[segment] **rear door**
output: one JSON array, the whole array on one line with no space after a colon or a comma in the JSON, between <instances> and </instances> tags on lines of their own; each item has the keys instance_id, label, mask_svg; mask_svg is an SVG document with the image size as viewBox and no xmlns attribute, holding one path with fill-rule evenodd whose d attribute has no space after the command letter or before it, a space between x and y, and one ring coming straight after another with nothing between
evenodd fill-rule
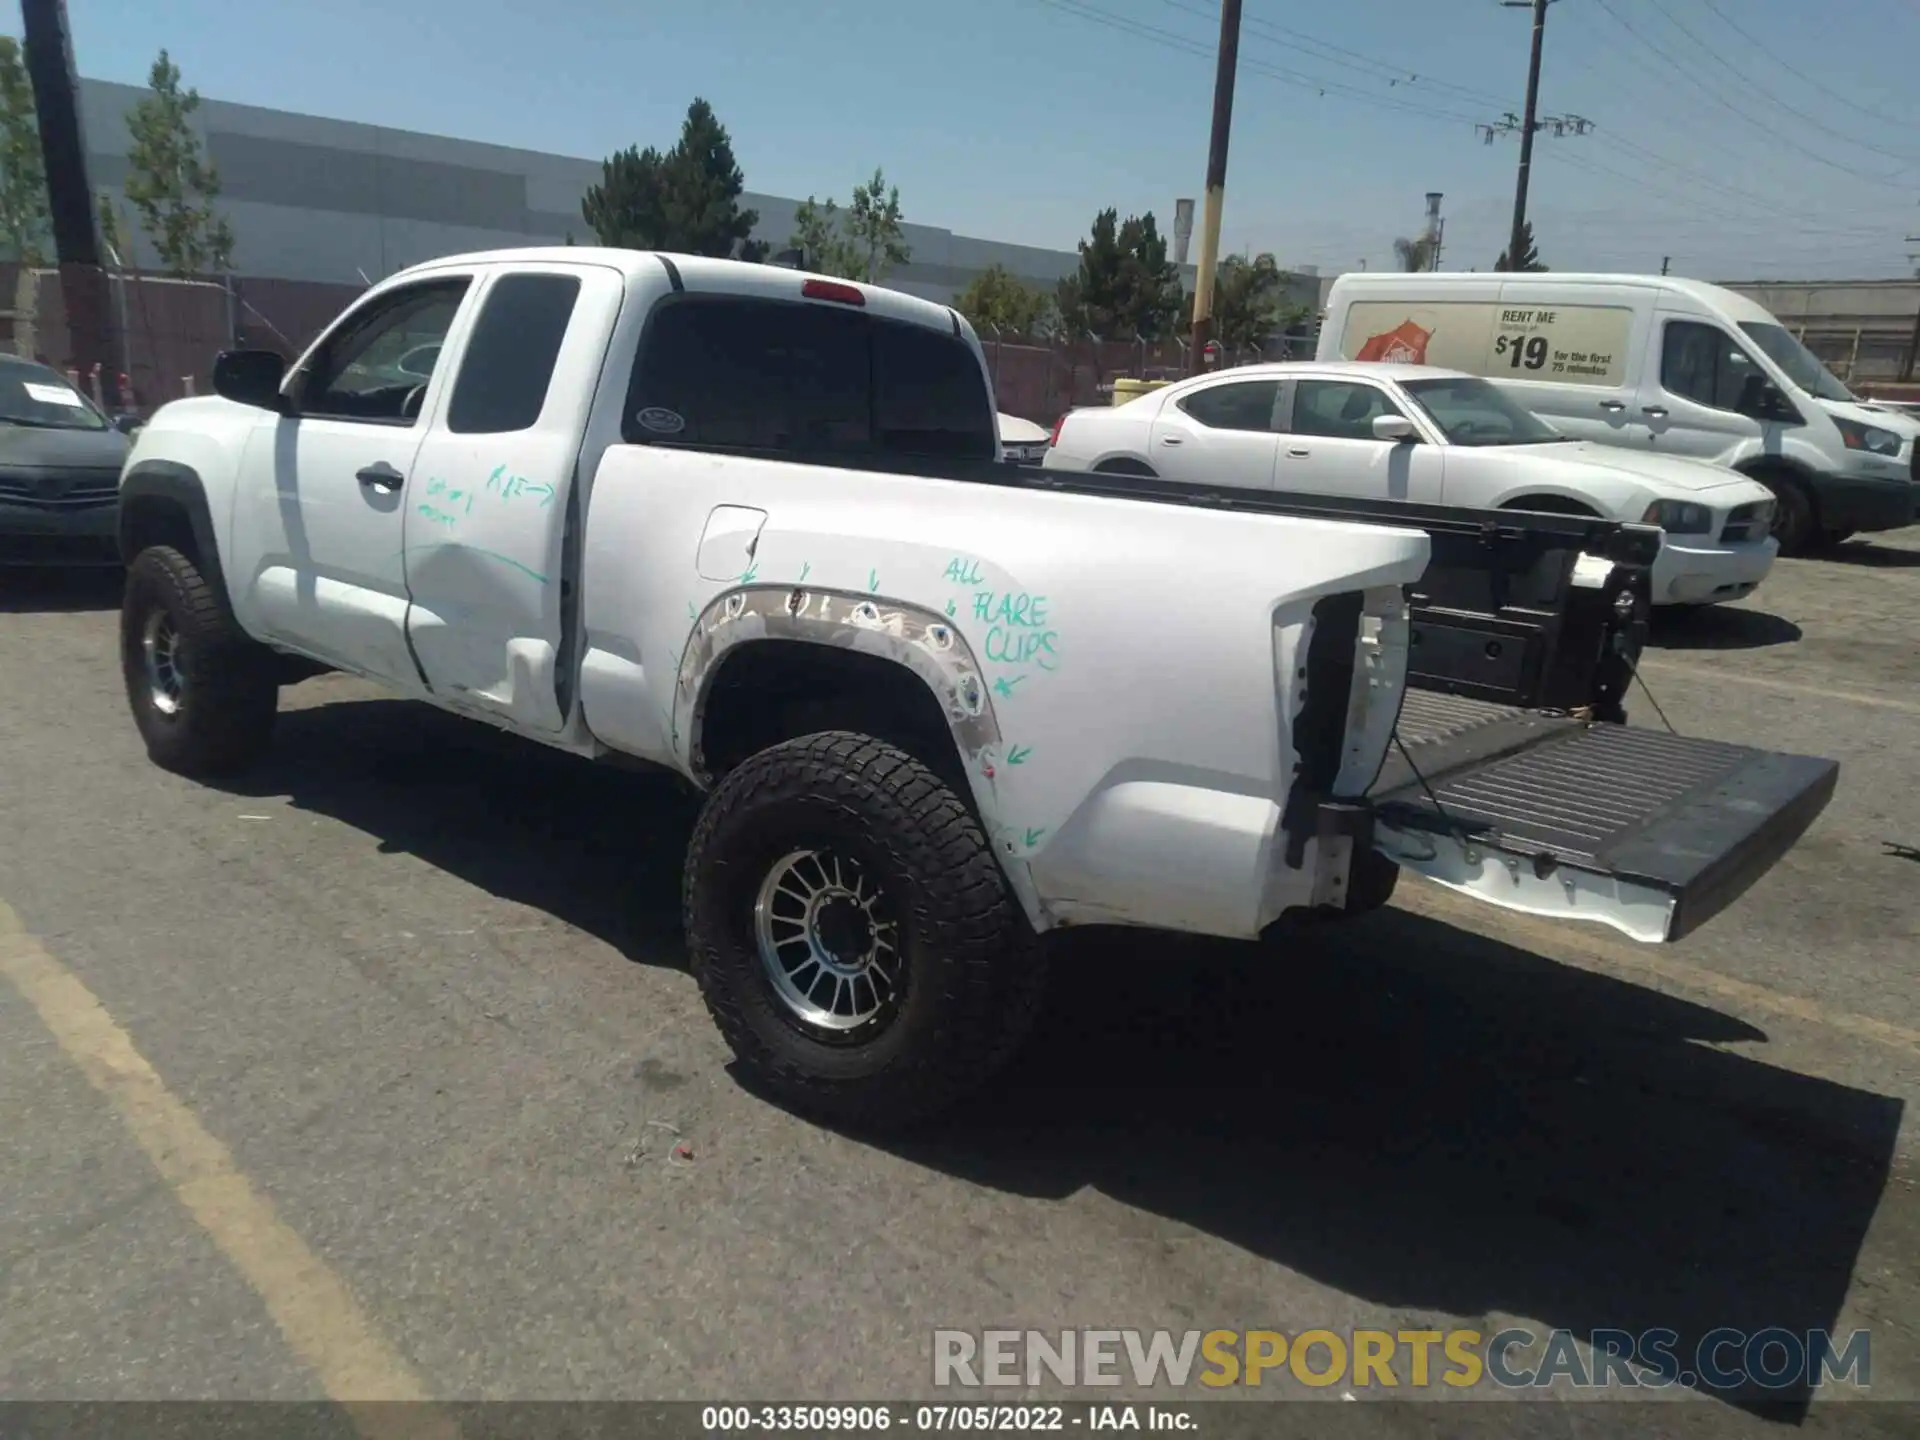
<instances>
[{"instance_id":1,"label":"rear door","mask_svg":"<svg viewBox=\"0 0 1920 1440\"><path fill-rule=\"evenodd\" d=\"M565 723L556 685L563 623L563 549L583 433L624 287L619 271L595 265L542 264L493 269L481 278L474 321L463 338L443 351L435 367L448 381L411 470L404 510L405 577L411 600L406 634L431 689L452 704L499 716L527 729L557 733Z\"/></svg>"},{"instance_id":2,"label":"rear door","mask_svg":"<svg viewBox=\"0 0 1920 1440\"><path fill-rule=\"evenodd\" d=\"M1291 381L1292 402L1276 470L1276 489L1289 492L1342 494L1364 498L1438 503L1442 500L1445 457L1443 448L1420 439L1392 442L1374 437L1373 420L1384 415L1407 416L1406 410L1379 384L1343 377L1301 377Z\"/></svg>"},{"instance_id":3,"label":"rear door","mask_svg":"<svg viewBox=\"0 0 1920 1440\"><path fill-rule=\"evenodd\" d=\"M1161 477L1188 483L1263 490L1273 488L1279 426L1276 419L1284 400L1283 382L1273 378L1221 379L1169 397L1155 418L1150 431L1149 461Z\"/></svg>"}]
</instances>

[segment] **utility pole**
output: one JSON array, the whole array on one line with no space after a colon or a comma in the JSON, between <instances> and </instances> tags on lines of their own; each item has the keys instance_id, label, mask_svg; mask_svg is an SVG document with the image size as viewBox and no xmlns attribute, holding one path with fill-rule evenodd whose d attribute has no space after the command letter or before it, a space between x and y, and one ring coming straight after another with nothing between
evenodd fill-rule
<instances>
[{"instance_id":1,"label":"utility pole","mask_svg":"<svg viewBox=\"0 0 1920 1440\"><path fill-rule=\"evenodd\" d=\"M1242 9L1241 0L1223 0L1205 191L1200 253L1198 257L1189 361L1190 373L1199 374L1204 370L1206 348L1212 337L1212 309L1224 196L1224 191Z\"/></svg>"},{"instance_id":2,"label":"utility pole","mask_svg":"<svg viewBox=\"0 0 1920 1440\"><path fill-rule=\"evenodd\" d=\"M1533 21L1529 67L1525 97L1514 208L1508 254L1510 267L1518 269L1524 252L1523 241L1534 134L1537 126L1537 104L1546 14L1550 0L1530 0ZM1501 0L1506 8L1524 8L1529 0Z\"/></svg>"},{"instance_id":3,"label":"utility pole","mask_svg":"<svg viewBox=\"0 0 1920 1440\"><path fill-rule=\"evenodd\" d=\"M1669 271L1671 256L1663 256L1662 264L1660 272L1662 276L1667 276Z\"/></svg>"}]
</instances>

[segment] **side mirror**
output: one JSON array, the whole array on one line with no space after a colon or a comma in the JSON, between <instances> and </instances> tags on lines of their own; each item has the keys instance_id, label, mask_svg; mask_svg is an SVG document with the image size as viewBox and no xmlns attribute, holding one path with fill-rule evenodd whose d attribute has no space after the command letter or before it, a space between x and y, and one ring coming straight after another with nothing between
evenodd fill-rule
<instances>
[{"instance_id":1,"label":"side mirror","mask_svg":"<svg viewBox=\"0 0 1920 1440\"><path fill-rule=\"evenodd\" d=\"M145 423L142 418L131 413L120 413L112 418L111 424L113 429L126 436L131 436L141 429Z\"/></svg>"},{"instance_id":2,"label":"side mirror","mask_svg":"<svg viewBox=\"0 0 1920 1440\"><path fill-rule=\"evenodd\" d=\"M1801 420L1798 410L1774 382L1760 379L1748 396L1741 397L1747 402L1740 407L1742 412L1753 418L1768 422L1797 423Z\"/></svg>"},{"instance_id":3,"label":"side mirror","mask_svg":"<svg viewBox=\"0 0 1920 1440\"><path fill-rule=\"evenodd\" d=\"M1415 426L1410 418L1400 415L1379 415L1372 420L1372 432L1375 438L1396 443L1411 441L1415 438Z\"/></svg>"},{"instance_id":4,"label":"side mirror","mask_svg":"<svg viewBox=\"0 0 1920 1440\"><path fill-rule=\"evenodd\" d=\"M280 389L286 375L286 361L280 354L269 350L242 349L222 352L216 356L212 371L212 386L216 394L233 402L285 414L288 408Z\"/></svg>"}]
</instances>

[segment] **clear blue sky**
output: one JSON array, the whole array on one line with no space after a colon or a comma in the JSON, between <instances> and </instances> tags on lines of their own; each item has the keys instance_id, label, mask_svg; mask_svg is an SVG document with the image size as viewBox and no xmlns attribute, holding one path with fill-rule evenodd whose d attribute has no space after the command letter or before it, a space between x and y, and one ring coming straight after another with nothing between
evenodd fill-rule
<instances>
[{"instance_id":1,"label":"clear blue sky","mask_svg":"<svg viewBox=\"0 0 1920 1440\"><path fill-rule=\"evenodd\" d=\"M138 83L163 45L204 96L593 158L629 144L670 144L688 99L704 94L730 128L750 189L779 195L843 194L877 163L900 185L907 218L993 238L1070 248L1104 205L1170 219L1174 198L1199 193L1204 178L1217 7L1211 0L724 0L330 0L316 5L212 0L75 0L76 63L84 76ZM1559 0L1549 8L1541 110L1591 119L1592 134L1538 140L1531 211L1543 260L1554 268L1655 269L1671 254L1676 272L1710 278L1911 274L1906 236L1920 233L1920 4L1913 0ZM1527 12L1487 0L1348 0L1341 6L1248 0L1229 174L1224 243L1330 269L1390 265L1392 238L1417 233L1426 190L1446 192L1446 268L1490 268L1504 241L1518 144L1511 135L1484 145L1473 125L1521 108L1530 26Z\"/></svg>"}]
</instances>

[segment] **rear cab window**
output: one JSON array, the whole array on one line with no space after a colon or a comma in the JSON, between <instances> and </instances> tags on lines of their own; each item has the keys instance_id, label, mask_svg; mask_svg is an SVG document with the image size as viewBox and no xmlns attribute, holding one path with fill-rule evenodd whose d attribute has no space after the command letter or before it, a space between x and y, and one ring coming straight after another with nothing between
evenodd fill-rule
<instances>
[{"instance_id":1,"label":"rear cab window","mask_svg":"<svg viewBox=\"0 0 1920 1440\"><path fill-rule=\"evenodd\" d=\"M895 457L993 461L998 451L995 413L977 357L964 341L948 332L832 304L727 295L681 294L660 301L646 322L621 424L626 442L752 452L826 463Z\"/></svg>"}]
</instances>

